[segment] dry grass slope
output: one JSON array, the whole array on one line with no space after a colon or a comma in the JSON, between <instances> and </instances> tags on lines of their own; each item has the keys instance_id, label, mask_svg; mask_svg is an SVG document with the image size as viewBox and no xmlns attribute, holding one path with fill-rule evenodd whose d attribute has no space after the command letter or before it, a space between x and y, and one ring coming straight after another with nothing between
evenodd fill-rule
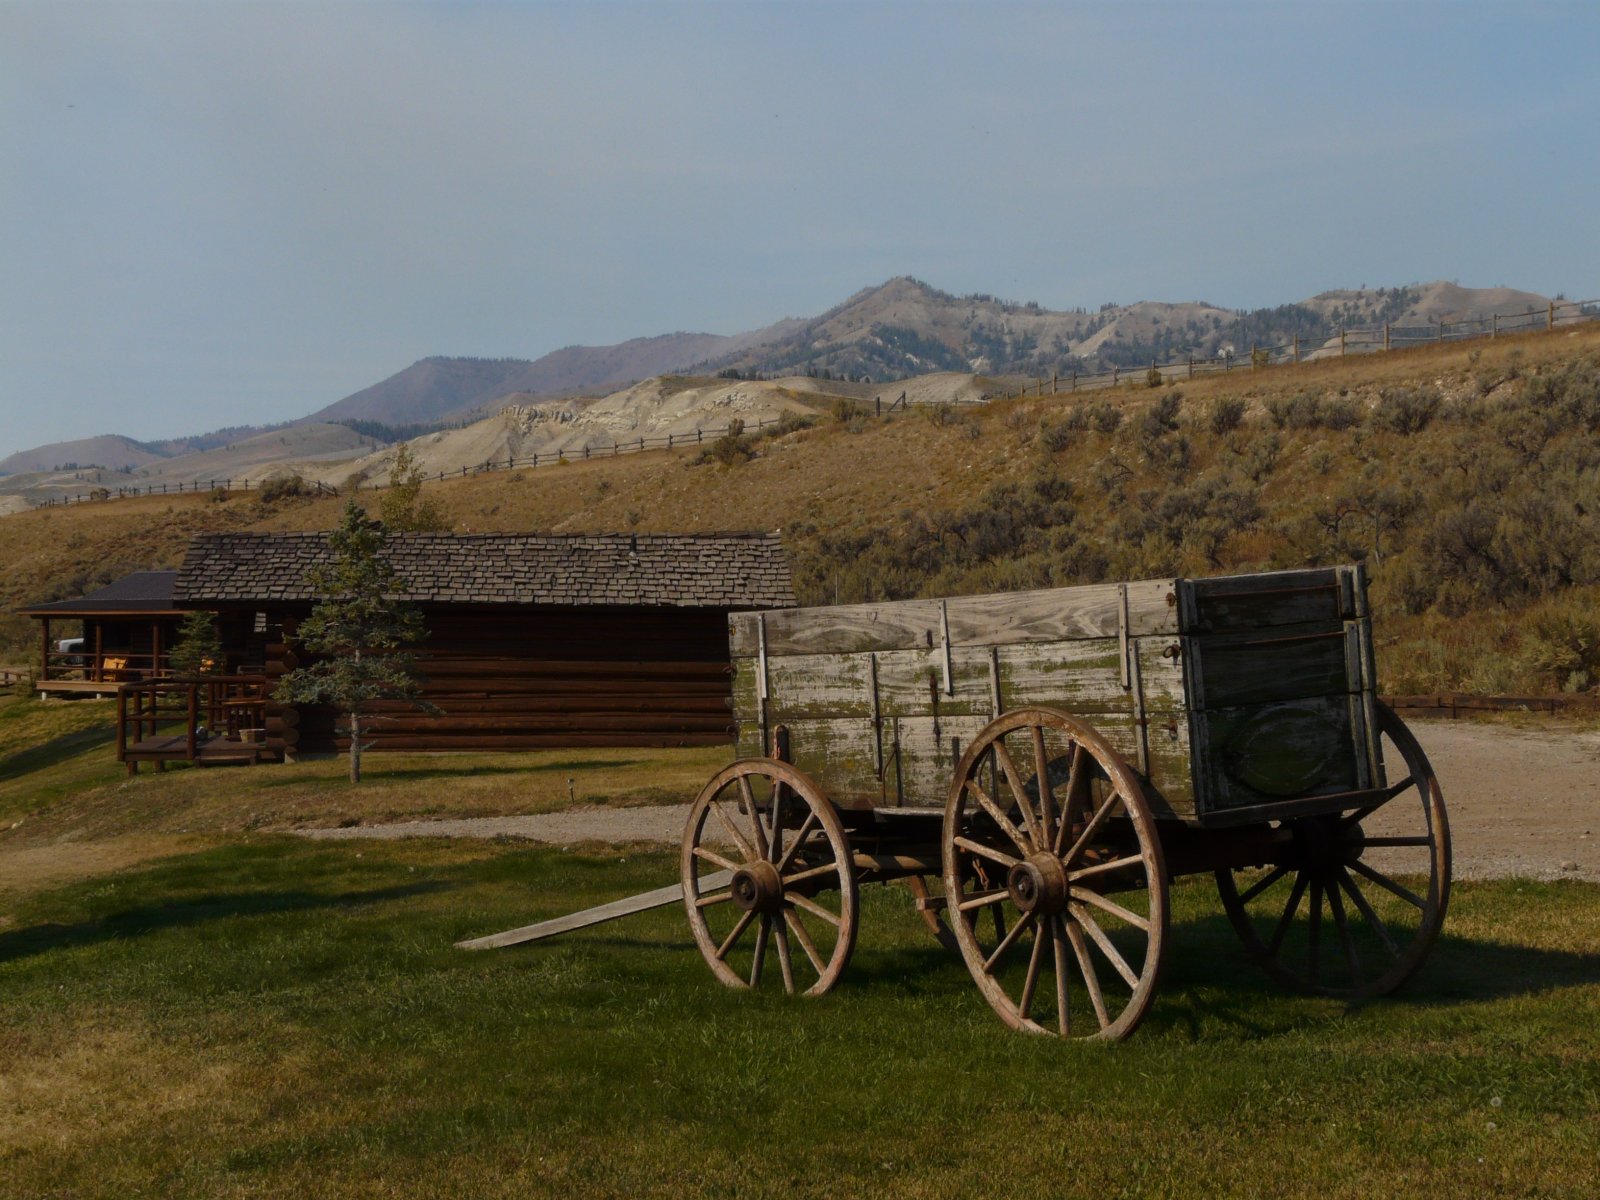
<instances>
[{"instance_id":1,"label":"dry grass slope","mask_svg":"<svg viewBox=\"0 0 1600 1200\"><path fill-rule=\"evenodd\" d=\"M749 439L750 458L696 464L694 452L658 453L475 476L428 486L455 530L783 530L805 600L819 602L1032 586L1179 572L1207 573L1365 559L1375 574L1385 687L1395 691L1592 689L1600 679L1593 615L1600 610L1600 427L1600 325L1586 327L1208 378L1181 387L1181 399L1144 388L996 403L981 409L922 408L875 420L842 404L816 425L775 438ZM30 512L0 519L0 608L72 592L132 568L175 564L190 533L213 529L311 529L331 526L340 501L183 497ZM22 662L32 652L30 623L7 615L0 626L0 657Z\"/></svg>"}]
</instances>

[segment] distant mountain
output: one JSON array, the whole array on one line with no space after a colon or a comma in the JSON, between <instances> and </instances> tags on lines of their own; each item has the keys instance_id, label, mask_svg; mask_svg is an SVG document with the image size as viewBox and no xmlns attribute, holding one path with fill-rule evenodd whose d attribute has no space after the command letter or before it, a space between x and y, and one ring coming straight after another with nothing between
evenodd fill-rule
<instances>
[{"instance_id":1,"label":"distant mountain","mask_svg":"<svg viewBox=\"0 0 1600 1200\"><path fill-rule=\"evenodd\" d=\"M881 383L937 372L976 376L1088 372L1232 352L1243 355L1253 345L1283 344L1298 336L1311 354L1344 326L1420 326L1544 308L1546 297L1506 288L1472 289L1445 282L1329 291L1296 303L1248 311L1224 308L1207 302L1111 304L1058 312L985 294L953 296L908 276L865 289L814 318L791 318L742 334L677 333L632 339L610 346L568 346L535 360L431 357L290 424L354 423L361 434L383 443L416 433L414 428L459 425L496 412L506 404L603 394L663 375L720 375L747 379L803 376ZM86 463L121 471L192 453L216 450L283 427L242 427L150 444L109 436L52 444L0 460L0 473L21 474Z\"/></svg>"},{"instance_id":2,"label":"distant mountain","mask_svg":"<svg viewBox=\"0 0 1600 1200\"><path fill-rule=\"evenodd\" d=\"M13 474L101 467L114 471L139 468L169 457L159 446L138 442L120 435L100 435L87 438L54 443L15 453L0 461L0 474Z\"/></svg>"},{"instance_id":3,"label":"distant mountain","mask_svg":"<svg viewBox=\"0 0 1600 1200\"><path fill-rule=\"evenodd\" d=\"M907 276L864 290L813 321L795 322L779 339L701 363L703 370L763 376L809 373L884 381L934 371L1045 375L1073 370L1092 371L1248 350L1252 344L1286 343L1296 334L1311 346L1337 335L1340 326L1426 326L1442 321L1487 319L1490 314L1544 310L1546 297L1505 288L1471 289L1444 282L1389 288L1330 291L1294 304L1248 311L1227 309L1206 302L1106 304L1095 310L1051 311L1035 303L1006 302L989 295L954 296Z\"/></svg>"}]
</instances>

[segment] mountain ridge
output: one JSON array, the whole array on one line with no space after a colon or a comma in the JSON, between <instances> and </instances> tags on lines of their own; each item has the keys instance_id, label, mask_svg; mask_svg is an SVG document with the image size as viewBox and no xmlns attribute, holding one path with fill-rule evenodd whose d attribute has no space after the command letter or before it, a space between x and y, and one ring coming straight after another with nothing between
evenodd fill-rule
<instances>
[{"instance_id":1,"label":"mountain ridge","mask_svg":"<svg viewBox=\"0 0 1600 1200\"><path fill-rule=\"evenodd\" d=\"M521 402L601 395L662 375L697 374L751 378L806 376L882 383L934 372L1034 375L1135 367L1192 354L1201 358L1299 336L1310 349L1337 332L1337 325L1429 324L1545 307L1548 297L1508 288L1467 288L1445 281L1388 288L1333 289L1287 305L1244 311L1208 303L1151 301L1062 310L975 293L963 296L945 292L909 275L864 288L813 318L788 318L739 334L681 332L636 338L605 346L567 345L535 359L432 356L285 425L369 422L381 425L446 427L496 412L510 396ZM136 469L283 427L243 426L164 442L141 442L109 434L34 447L0 460L0 475L49 470L71 464Z\"/></svg>"}]
</instances>

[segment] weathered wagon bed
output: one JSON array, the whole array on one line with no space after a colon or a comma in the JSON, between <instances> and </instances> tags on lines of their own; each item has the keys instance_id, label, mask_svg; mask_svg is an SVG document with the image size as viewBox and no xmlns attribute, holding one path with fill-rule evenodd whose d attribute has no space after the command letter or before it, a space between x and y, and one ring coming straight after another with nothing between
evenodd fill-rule
<instances>
[{"instance_id":1,"label":"weathered wagon bed","mask_svg":"<svg viewBox=\"0 0 1600 1200\"><path fill-rule=\"evenodd\" d=\"M681 894L695 939L717 978L734 987L777 981L788 990L822 994L839 979L854 946L860 883L906 880L932 932L963 957L985 997L1012 1027L1070 1036L1125 1037L1153 1002L1167 935L1166 885L1177 874L1214 871L1223 905L1249 950L1284 983L1357 999L1393 990L1419 966L1443 921L1449 886L1449 840L1441 794L1419 746L1375 697L1370 619L1362 569L1343 567L1206 579L1173 579L984 596L736 614L729 619L739 760L712 778L693 805L683 843ZM677 898L669 891L596 914L598 920ZM534 928L467 944L504 944L542 935Z\"/></svg>"}]
</instances>

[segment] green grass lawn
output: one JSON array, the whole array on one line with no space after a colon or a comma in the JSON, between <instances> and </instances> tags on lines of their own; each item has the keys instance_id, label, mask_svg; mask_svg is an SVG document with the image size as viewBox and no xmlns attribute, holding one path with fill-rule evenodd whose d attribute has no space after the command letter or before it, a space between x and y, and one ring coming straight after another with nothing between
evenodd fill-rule
<instances>
[{"instance_id":1,"label":"green grass lawn","mask_svg":"<svg viewBox=\"0 0 1600 1200\"><path fill-rule=\"evenodd\" d=\"M715 984L689 941L681 911L670 908L539 945L480 953L454 951L452 942L660 885L676 876L669 854L588 855L492 842L310 843L282 835L244 835L130 870L0 900L10 919L0 936L0 1195L11 1196L1032 1196L1593 1196L1600 1153L1600 887L1571 883L1458 884L1446 932L1421 975L1400 998L1360 1008L1282 994L1244 962L1207 881L1180 886L1168 973L1150 1019L1127 1044L1069 1046L1006 1031L960 966L930 941L898 889L868 889L858 954L838 991L818 1001L728 992Z\"/></svg>"},{"instance_id":2,"label":"green grass lawn","mask_svg":"<svg viewBox=\"0 0 1600 1200\"><path fill-rule=\"evenodd\" d=\"M564 810L574 803L622 805L687 803L713 774L733 758L732 746L683 749L599 748L502 753L379 753L366 756L363 783L351 785L344 758L326 754L289 764L195 769L178 763L159 773L147 765L132 779L115 759L114 701L45 701L0 697L0 836L22 821L16 836L28 838L106 838L124 834L235 834L242 831L377 823L397 820L526 814Z\"/></svg>"}]
</instances>

